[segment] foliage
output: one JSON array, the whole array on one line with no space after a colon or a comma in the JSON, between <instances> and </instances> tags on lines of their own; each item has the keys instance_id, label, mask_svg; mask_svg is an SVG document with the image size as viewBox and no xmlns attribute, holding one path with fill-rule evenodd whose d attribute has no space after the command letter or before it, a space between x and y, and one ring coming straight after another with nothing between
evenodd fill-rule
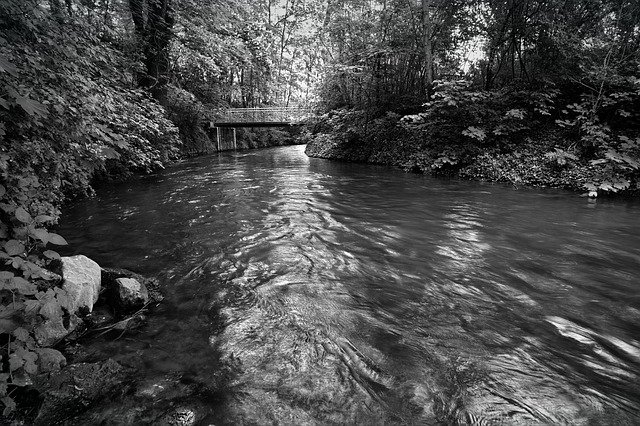
<instances>
[{"instance_id":1,"label":"foliage","mask_svg":"<svg viewBox=\"0 0 640 426\"><path fill-rule=\"evenodd\" d=\"M166 85L157 96L161 104L165 107L168 117L171 121L179 130L183 152L191 155L210 151L212 144L204 129L208 125L209 117L209 110L191 93L187 91L171 85Z\"/></svg>"},{"instance_id":2,"label":"foliage","mask_svg":"<svg viewBox=\"0 0 640 426\"><path fill-rule=\"evenodd\" d=\"M486 164L485 154L497 159L530 149L539 150L533 156L544 165L549 182L560 182L554 174L577 168L581 170L567 186L585 188L590 195L636 189L638 181L640 158L636 144L640 133L640 85L637 74L640 67L640 3L629 0L592 0L585 2L552 0L443 2L438 0L422 0L418 2L383 1L343 3L327 9L325 20L327 52L324 77L319 92L323 110L350 108L359 110L368 122L390 110L408 115L402 120L405 128L424 142L406 167L437 172L466 167L476 161ZM361 144L373 144L374 133L360 134Z\"/></svg>"},{"instance_id":3,"label":"foliage","mask_svg":"<svg viewBox=\"0 0 640 426\"><path fill-rule=\"evenodd\" d=\"M1 352L3 372L0 376L0 397L5 406L3 415L7 415L16 407L11 395L11 390L31 383L29 376L38 373L38 345L34 336L37 327L46 320L61 320L68 305L67 293L58 286L60 277L47 269L50 263L60 258L58 253L47 248L47 244L58 245L66 245L64 238L57 234L47 230L45 226L53 221L53 217L46 215L33 216L23 207L24 187L10 188L6 189L0 184L0 211L0 282L0 334L2 338L3 348Z\"/></svg>"},{"instance_id":4,"label":"foliage","mask_svg":"<svg viewBox=\"0 0 640 426\"><path fill-rule=\"evenodd\" d=\"M60 204L66 197L92 193L91 182L96 176L123 175L136 171L152 171L179 155L178 131L166 117L164 109L145 92L137 88L135 74L141 68L131 57L123 54L113 32L101 20L99 25L86 20L93 10L70 1L72 14L56 8L47 8L35 1L10 0L0 4L0 155L0 334L3 343L0 392L6 415L15 407L11 392L31 382L29 376L38 373L39 346L33 332L46 320L59 321L68 316L66 294L60 287L60 277L48 270L59 255L48 246L66 244L63 237L47 229L57 222Z\"/></svg>"}]
</instances>

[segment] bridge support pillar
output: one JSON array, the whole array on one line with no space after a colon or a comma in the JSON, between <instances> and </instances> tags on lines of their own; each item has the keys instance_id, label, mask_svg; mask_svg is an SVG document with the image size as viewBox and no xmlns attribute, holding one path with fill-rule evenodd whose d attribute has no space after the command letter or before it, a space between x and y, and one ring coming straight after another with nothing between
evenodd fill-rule
<instances>
[{"instance_id":1,"label":"bridge support pillar","mask_svg":"<svg viewBox=\"0 0 640 426\"><path fill-rule=\"evenodd\" d=\"M233 131L233 144L234 150L237 150L237 138L236 129L234 126Z\"/></svg>"},{"instance_id":2,"label":"bridge support pillar","mask_svg":"<svg viewBox=\"0 0 640 426\"><path fill-rule=\"evenodd\" d=\"M220 151L221 147L221 127L216 127L217 146L217 151Z\"/></svg>"}]
</instances>

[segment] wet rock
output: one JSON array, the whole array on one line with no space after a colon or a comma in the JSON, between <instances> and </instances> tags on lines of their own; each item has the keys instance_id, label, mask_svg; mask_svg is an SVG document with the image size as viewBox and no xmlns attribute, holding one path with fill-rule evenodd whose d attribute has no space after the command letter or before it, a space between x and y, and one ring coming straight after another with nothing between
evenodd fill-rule
<instances>
[{"instance_id":1,"label":"wet rock","mask_svg":"<svg viewBox=\"0 0 640 426\"><path fill-rule=\"evenodd\" d=\"M107 306L99 305L95 306L93 312L92 312L84 318L85 323L91 328L100 328L105 327L115 322L115 318L113 314Z\"/></svg>"},{"instance_id":2,"label":"wet rock","mask_svg":"<svg viewBox=\"0 0 640 426\"><path fill-rule=\"evenodd\" d=\"M101 288L101 271L100 267L97 263L85 256L81 255L66 257L61 257L61 269L63 280L62 288L67 291L69 298L68 308L71 313L77 313L83 311L91 312L93 309L93 305L97 302Z\"/></svg>"},{"instance_id":3,"label":"wet rock","mask_svg":"<svg viewBox=\"0 0 640 426\"><path fill-rule=\"evenodd\" d=\"M85 363L71 365L43 380L39 384L44 400L35 421L35 425L47 425L65 422L84 412L97 402L103 403L109 400L109 398L124 394L129 388L129 378L131 371L110 359L102 363Z\"/></svg>"},{"instance_id":4,"label":"wet rock","mask_svg":"<svg viewBox=\"0 0 640 426\"><path fill-rule=\"evenodd\" d=\"M67 364L66 358L64 357L62 353L54 349L48 348L40 348L35 350L38 355L38 365L40 373L49 373L59 371Z\"/></svg>"},{"instance_id":5,"label":"wet rock","mask_svg":"<svg viewBox=\"0 0 640 426\"><path fill-rule=\"evenodd\" d=\"M133 278L146 287L149 297L149 302L156 303L164 299L159 289L159 282L155 279L146 278L139 274L125 269L117 268L102 268L102 284L110 294L109 298L113 299L115 293L117 288L116 280L120 278Z\"/></svg>"},{"instance_id":6,"label":"wet rock","mask_svg":"<svg viewBox=\"0 0 640 426\"><path fill-rule=\"evenodd\" d=\"M121 312L131 312L139 309L145 305L149 300L149 295L146 287L136 279L132 278L116 278L115 283L116 287L114 293L114 299L116 304L115 308Z\"/></svg>"}]
</instances>

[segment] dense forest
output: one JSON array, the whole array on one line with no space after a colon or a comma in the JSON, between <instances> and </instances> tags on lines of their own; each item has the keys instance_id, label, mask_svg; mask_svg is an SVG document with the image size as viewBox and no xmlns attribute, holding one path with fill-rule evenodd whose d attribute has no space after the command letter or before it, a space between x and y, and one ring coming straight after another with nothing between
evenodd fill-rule
<instances>
[{"instance_id":1,"label":"dense forest","mask_svg":"<svg viewBox=\"0 0 640 426\"><path fill-rule=\"evenodd\" d=\"M326 32L327 39L337 46L326 70L319 90L320 102L325 113L314 125L308 152L312 155L391 164L434 174L444 174L529 185L558 186L585 192L591 196L637 190L639 163L640 87L640 7L636 1L478 1L450 2L425 0L420 2L388 1L341 4L334 12L334 23Z\"/></svg>"},{"instance_id":2,"label":"dense forest","mask_svg":"<svg viewBox=\"0 0 640 426\"><path fill-rule=\"evenodd\" d=\"M637 194L640 181L640 4L635 0L246 0L2 0L0 4L0 259L2 362L0 394L6 416L15 408L14 396L31 383L30 377L46 371L43 348L54 342L43 338L43 324L69 322L68 300L59 286L61 277L51 272L60 256L53 247L67 242L53 230L65 199L92 194L96 183L156 170L184 156L213 150L207 124L229 107L308 106L318 112L307 120L301 142L309 143L307 153L314 156L397 165L412 171L522 184L570 188L594 196L616 193Z\"/></svg>"}]
</instances>

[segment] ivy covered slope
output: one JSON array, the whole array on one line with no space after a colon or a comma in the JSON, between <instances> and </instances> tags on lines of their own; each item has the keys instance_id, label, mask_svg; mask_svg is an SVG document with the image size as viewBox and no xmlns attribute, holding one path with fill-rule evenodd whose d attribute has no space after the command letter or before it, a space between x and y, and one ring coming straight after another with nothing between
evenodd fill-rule
<instances>
[{"instance_id":1,"label":"ivy covered slope","mask_svg":"<svg viewBox=\"0 0 640 426\"><path fill-rule=\"evenodd\" d=\"M66 315L67 296L60 287L60 277L47 269L60 256L54 251L56 245L66 244L63 237L47 229L58 220L60 203L67 197L90 193L92 178L111 174L124 175L137 171L149 171L159 167L177 155L179 145L178 130L164 116L164 110L144 92L136 88L136 61L124 59L123 45L114 45L107 26L89 25L90 19L60 19L37 2L16 0L0 2L0 352L1 359L0 394L5 416L13 409L15 390L30 383L30 377L45 370L45 359L52 354L40 347L35 331L45 320Z\"/></svg>"}]
</instances>

